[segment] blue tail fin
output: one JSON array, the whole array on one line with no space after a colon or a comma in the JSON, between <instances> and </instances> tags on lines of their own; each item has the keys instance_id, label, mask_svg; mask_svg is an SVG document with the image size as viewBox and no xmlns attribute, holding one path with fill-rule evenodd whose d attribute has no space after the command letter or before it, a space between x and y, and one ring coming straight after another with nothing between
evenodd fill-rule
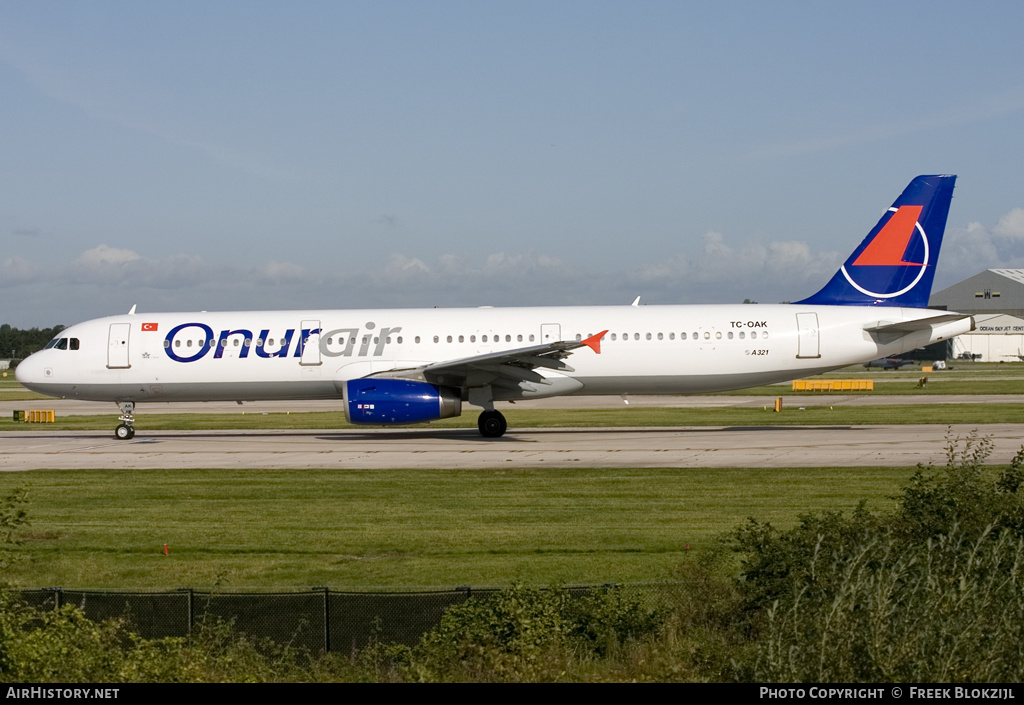
<instances>
[{"instance_id":1,"label":"blue tail fin","mask_svg":"<svg viewBox=\"0 0 1024 705\"><path fill-rule=\"evenodd\" d=\"M956 178L955 175L917 176L887 211L868 235L824 288L812 296L796 303L830 305L875 305L923 308L927 306Z\"/></svg>"}]
</instances>

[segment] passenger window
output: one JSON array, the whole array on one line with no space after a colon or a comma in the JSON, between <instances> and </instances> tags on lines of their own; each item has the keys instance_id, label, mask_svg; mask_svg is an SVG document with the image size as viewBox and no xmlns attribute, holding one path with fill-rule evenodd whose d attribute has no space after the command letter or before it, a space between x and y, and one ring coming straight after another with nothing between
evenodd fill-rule
<instances>
[{"instance_id":1,"label":"passenger window","mask_svg":"<svg viewBox=\"0 0 1024 705\"><path fill-rule=\"evenodd\" d=\"M505 338L506 342L511 342L511 335L507 334L506 334Z\"/></svg>"},{"instance_id":2,"label":"passenger window","mask_svg":"<svg viewBox=\"0 0 1024 705\"><path fill-rule=\"evenodd\" d=\"M768 333L767 331L763 331L762 334L762 338L767 339L768 337Z\"/></svg>"},{"instance_id":3,"label":"passenger window","mask_svg":"<svg viewBox=\"0 0 1024 705\"><path fill-rule=\"evenodd\" d=\"M518 336L517 334L517 342L521 342L523 341L523 337L520 333Z\"/></svg>"},{"instance_id":4,"label":"passenger window","mask_svg":"<svg viewBox=\"0 0 1024 705\"><path fill-rule=\"evenodd\" d=\"M617 334L613 333L611 335L611 339L612 341L616 341L617 339Z\"/></svg>"},{"instance_id":5,"label":"passenger window","mask_svg":"<svg viewBox=\"0 0 1024 705\"><path fill-rule=\"evenodd\" d=\"M471 335L470 338L470 342L475 343L476 341L476 337L475 335Z\"/></svg>"},{"instance_id":6,"label":"passenger window","mask_svg":"<svg viewBox=\"0 0 1024 705\"><path fill-rule=\"evenodd\" d=\"M751 334L751 339L756 339L758 336L756 331L752 331Z\"/></svg>"},{"instance_id":7,"label":"passenger window","mask_svg":"<svg viewBox=\"0 0 1024 705\"><path fill-rule=\"evenodd\" d=\"M732 338L733 340L734 335L732 331L729 331L727 335L727 338L731 340Z\"/></svg>"},{"instance_id":8,"label":"passenger window","mask_svg":"<svg viewBox=\"0 0 1024 705\"><path fill-rule=\"evenodd\" d=\"M534 334L530 334L529 336L529 340L530 342L534 342L535 338L535 336Z\"/></svg>"},{"instance_id":9,"label":"passenger window","mask_svg":"<svg viewBox=\"0 0 1024 705\"><path fill-rule=\"evenodd\" d=\"M675 334L674 332L670 332L669 337L670 340L675 340Z\"/></svg>"},{"instance_id":10,"label":"passenger window","mask_svg":"<svg viewBox=\"0 0 1024 705\"><path fill-rule=\"evenodd\" d=\"M687 340L687 334L686 332L682 332L680 335L680 339L683 340Z\"/></svg>"},{"instance_id":11,"label":"passenger window","mask_svg":"<svg viewBox=\"0 0 1024 705\"><path fill-rule=\"evenodd\" d=\"M458 336L458 342L462 343L465 342L464 336L463 335L459 335L461 336Z\"/></svg>"}]
</instances>

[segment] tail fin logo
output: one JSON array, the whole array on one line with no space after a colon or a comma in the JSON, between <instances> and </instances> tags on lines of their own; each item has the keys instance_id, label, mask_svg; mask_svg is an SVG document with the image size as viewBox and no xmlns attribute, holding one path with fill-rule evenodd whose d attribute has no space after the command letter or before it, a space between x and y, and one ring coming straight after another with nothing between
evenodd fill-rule
<instances>
[{"instance_id":1,"label":"tail fin logo","mask_svg":"<svg viewBox=\"0 0 1024 705\"><path fill-rule=\"evenodd\" d=\"M919 221L923 207L919 205L903 205L898 207L891 207L888 212L892 214L857 256L841 268L842 273L850 285L865 295L878 299L897 297L913 289L923 277L929 264L929 244L927 235ZM875 268L887 268L889 273L893 272L892 268L909 268L918 267L917 274L908 285L897 291L873 291L870 282L905 282L905 276L879 278L880 271Z\"/></svg>"}]
</instances>

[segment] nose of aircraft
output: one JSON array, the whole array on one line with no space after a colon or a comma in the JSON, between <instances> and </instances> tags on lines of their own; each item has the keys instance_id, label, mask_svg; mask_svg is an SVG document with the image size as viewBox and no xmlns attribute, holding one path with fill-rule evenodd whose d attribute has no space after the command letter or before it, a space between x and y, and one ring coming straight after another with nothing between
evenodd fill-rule
<instances>
[{"instance_id":1,"label":"nose of aircraft","mask_svg":"<svg viewBox=\"0 0 1024 705\"><path fill-rule=\"evenodd\" d=\"M33 389L35 385L45 383L48 378L52 376L52 370L46 366L39 353L34 353L19 363L15 370L15 378L21 385L29 389Z\"/></svg>"}]
</instances>

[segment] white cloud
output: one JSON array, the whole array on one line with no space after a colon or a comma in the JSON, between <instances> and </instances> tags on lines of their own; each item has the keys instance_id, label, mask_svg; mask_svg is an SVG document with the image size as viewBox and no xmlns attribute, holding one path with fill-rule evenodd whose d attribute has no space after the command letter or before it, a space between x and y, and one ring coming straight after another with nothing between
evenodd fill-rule
<instances>
[{"instance_id":1,"label":"white cloud","mask_svg":"<svg viewBox=\"0 0 1024 705\"><path fill-rule=\"evenodd\" d=\"M263 284L278 284L295 283L303 281L309 276L307 270L300 265L288 262L272 261L253 271L257 281Z\"/></svg>"},{"instance_id":2,"label":"white cloud","mask_svg":"<svg viewBox=\"0 0 1024 705\"><path fill-rule=\"evenodd\" d=\"M95 248L85 251L75 260L75 264L87 268L103 268L109 265L120 265L142 259L140 255L132 250L110 247L105 244L101 244Z\"/></svg>"},{"instance_id":3,"label":"white cloud","mask_svg":"<svg viewBox=\"0 0 1024 705\"><path fill-rule=\"evenodd\" d=\"M196 255L182 254L153 258L132 250L103 244L85 251L63 265L42 267L22 256L12 256L0 262L0 286L33 304L17 312L23 317L38 309L50 312L52 319L22 321L18 324L47 325L107 315L138 301L141 310L187 310L340 308L515 305L626 304L639 294L645 303L737 303L748 297L764 302L796 300L814 293L833 275L847 252L815 252L806 242L789 240L766 243L754 238L734 244L720 231L708 231L687 251L629 270L587 271L544 253L499 251L481 259L451 252L428 259L397 252L375 269L315 271L296 263L275 260L244 270L232 265L208 263ZM991 226L976 223L947 232L935 287L940 288L992 267L1024 267L1024 209L1013 209Z\"/></svg>"},{"instance_id":4,"label":"white cloud","mask_svg":"<svg viewBox=\"0 0 1024 705\"><path fill-rule=\"evenodd\" d=\"M206 265L200 257L194 255L178 254L156 259L147 258L130 249L119 248L102 245L84 252L60 270L60 277L74 283L107 287L130 287L160 289L173 289L198 285L215 280L221 272Z\"/></svg>"},{"instance_id":5,"label":"white cloud","mask_svg":"<svg viewBox=\"0 0 1024 705\"><path fill-rule=\"evenodd\" d=\"M992 229L993 234L998 237L1013 240L1024 240L1024 208L1016 208L1001 217L997 224Z\"/></svg>"},{"instance_id":6,"label":"white cloud","mask_svg":"<svg viewBox=\"0 0 1024 705\"><path fill-rule=\"evenodd\" d=\"M393 279L399 279L413 275L429 273L431 269L428 265L421 260L416 258L410 258L398 253L391 256L384 268L384 273Z\"/></svg>"},{"instance_id":7,"label":"white cloud","mask_svg":"<svg viewBox=\"0 0 1024 705\"><path fill-rule=\"evenodd\" d=\"M749 297L764 301L794 299L811 294L835 272L841 262L838 252L814 253L806 243L797 241L781 241L764 244L757 240L751 240L737 246L730 245L722 233L710 230L702 238L702 250L695 255L679 254L672 258L636 269L627 279L637 291L647 287L661 294L665 301L692 302L737 302Z\"/></svg>"},{"instance_id":8,"label":"white cloud","mask_svg":"<svg viewBox=\"0 0 1024 705\"><path fill-rule=\"evenodd\" d=\"M19 256L15 255L7 258L0 264L0 287L9 287L30 282L38 276L38 267L29 261Z\"/></svg>"},{"instance_id":9,"label":"white cloud","mask_svg":"<svg viewBox=\"0 0 1024 705\"><path fill-rule=\"evenodd\" d=\"M1024 268L1024 208L1015 208L1005 214L991 228L979 222L970 222L966 228L948 230L944 239L935 289L944 288L986 269L995 268Z\"/></svg>"}]
</instances>

